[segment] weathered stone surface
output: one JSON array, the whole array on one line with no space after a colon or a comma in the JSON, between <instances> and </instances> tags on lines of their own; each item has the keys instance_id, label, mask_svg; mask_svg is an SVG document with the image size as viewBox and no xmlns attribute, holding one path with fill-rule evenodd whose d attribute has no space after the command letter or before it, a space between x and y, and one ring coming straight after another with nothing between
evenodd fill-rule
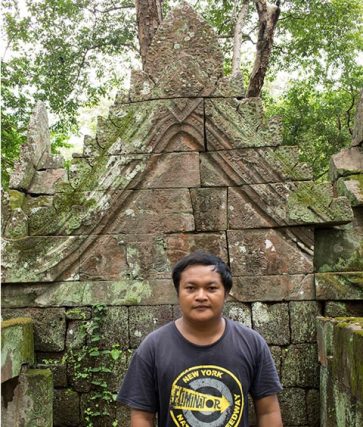
<instances>
[{"instance_id":1,"label":"weathered stone surface","mask_svg":"<svg viewBox=\"0 0 363 427\"><path fill-rule=\"evenodd\" d=\"M207 233L185 234L171 234L166 237L167 254L171 267L181 258L191 252L198 250L203 250L208 251L218 256L227 262L228 257L226 237L225 233Z\"/></svg>"},{"instance_id":2,"label":"weathered stone surface","mask_svg":"<svg viewBox=\"0 0 363 427\"><path fill-rule=\"evenodd\" d=\"M51 194L49 195L55 194L56 190L55 189L55 184L59 181L66 181L66 173L65 169L49 169L51 170L38 171L34 174L29 190L30 193L35 194Z\"/></svg>"},{"instance_id":3,"label":"weathered stone surface","mask_svg":"<svg viewBox=\"0 0 363 427\"><path fill-rule=\"evenodd\" d=\"M304 251L305 241L309 244L313 237L312 232L308 233L309 230L285 229L275 230L262 229L264 230L236 230L227 232L231 267L233 275L238 276L281 274L313 273L312 256Z\"/></svg>"},{"instance_id":4,"label":"weathered stone surface","mask_svg":"<svg viewBox=\"0 0 363 427\"><path fill-rule=\"evenodd\" d=\"M358 317L363 316L363 301L349 302L328 301L325 305L324 315L328 317Z\"/></svg>"},{"instance_id":5,"label":"weathered stone surface","mask_svg":"<svg viewBox=\"0 0 363 427\"><path fill-rule=\"evenodd\" d=\"M333 342L334 328L334 324L331 319L320 316L317 319L317 333L318 355L318 359L320 364L325 367L330 366L330 362L333 352Z\"/></svg>"},{"instance_id":6,"label":"weathered stone surface","mask_svg":"<svg viewBox=\"0 0 363 427\"><path fill-rule=\"evenodd\" d=\"M10 178L9 188L16 189L28 189L31 183L34 174L40 163L43 156L50 157L50 137L48 119L45 104L38 102L35 107L30 120L27 137L27 142L22 145L19 159L16 161L13 173Z\"/></svg>"},{"instance_id":7,"label":"weathered stone surface","mask_svg":"<svg viewBox=\"0 0 363 427\"><path fill-rule=\"evenodd\" d=\"M353 135L352 146L357 146L363 143L363 90L361 90L360 94L360 98L357 107L355 121L353 131Z\"/></svg>"},{"instance_id":8,"label":"weathered stone surface","mask_svg":"<svg viewBox=\"0 0 363 427\"><path fill-rule=\"evenodd\" d=\"M282 382L284 386L310 387L318 388L319 382L318 360L317 353L317 348L315 344L294 344L283 350L282 377Z\"/></svg>"},{"instance_id":9,"label":"weathered stone surface","mask_svg":"<svg viewBox=\"0 0 363 427\"><path fill-rule=\"evenodd\" d=\"M227 189L225 188L211 189L203 188L191 189L191 197L194 213L196 231L214 231L227 229Z\"/></svg>"},{"instance_id":10,"label":"weathered stone surface","mask_svg":"<svg viewBox=\"0 0 363 427\"><path fill-rule=\"evenodd\" d=\"M111 349L115 345L119 345L122 347L128 347L129 343L128 328L129 325L128 320L128 311L127 307L107 307L102 315L102 319L100 329L97 333L100 335L101 339L99 346L103 348ZM112 325L112 328L109 326Z\"/></svg>"},{"instance_id":11,"label":"weathered stone surface","mask_svg":"<svg viewBox=\"0 0 363 427\"><path fill-rule=\"evenodd\" d=\"M66 310L65 315L67 320L89 320L91 317L91 308L87 307L75 307L77 308L73 308Z\"/></svg>"},{"instance_id":12,"label":"weathered stone surface","mask_svg":"<svg viewBox=\"0 0 363 427\"><path fill-rule=\"evenodd\" d=\"M283 345L290 343L289 314L288 309L288 304L276 304L270 305L257 302L252 304L252 314L253 328L259 332L264 338L268 344Z\"/></svg>"},{"instance_id":13,"label":"weathered stone surface","mask_svg":"<svg viewBox=\"0 0 363 427\"><path fill-rule=\"evenodd\" d=\"M278 346L270 346L270 349L273 360L276 368L279 375L279 377L281 377L281 373L282 355L282 348Z\"/></svg>"},{"instance_id":14,"label":"weathered stone surface","mask_svg":"<svg viewBox=\"0 0 363 427\"><path fill-rule=\"evenodd\" d=\"M7 383L2 392L2 399L6 402L2 408L1 419L3 427L17 426L30 427L53 427L53 390L52 375L50 369L30 369L19 375L19 382L15 385Z\"/></svg>"},{"instance_id":15,"label":"weathered stone surface","mask_svg":"<svg viewBox=\"0 0 363 427\"><path fill-rule=\"evenodd\" d=\"M7 219L4 229L4 237L11 239L18 239L25 238L28 234L28 218L21 208L15 208L9 212L9 216Z\"/></svg>"},{"instance_id":16,"label":"weathered stone surface","mask_svg":"<svg viewBox=\"0 0 363 427\"><path fill-rule=\"evenodd\" d=\"M20 375L22 365L34 363L34 346L33 323L31 319L22 317L20 318L15 318L1 322L1 381L2 383Z\"/></svg>"},{"instance_id":17,"label":"weathered stone surface","mask_svg":"<svg viewBox=\"0 0 363 427\"><path fill-rule=\"evenodd\" d=\"M34 342L35 350L40 351L62 351L64 348L64 340L66 328L65 319L65 311L61 308L48 308L44 309L34 308L26 308L22 309L5 309L1 312L4 319L9 319L19 317L27 317L32 319L34 323Z\"/></svg>"},{"instance_id":18,"label":"weathered stone surface","mask_svg":"<svg viewBox=\"0 0 363 427\"><path fill-rule=\"evenodd\" d=\"M359 272L354 273L317 273L315 276L316 298L319 300L361 300L363 297L363 273Z\"/></svg>"},{"instance_id":19,"label":"weathered stone surface","mask_svg":"<svg viewBox=\"0 0 363 427\"><path fill-rule=\"evenodd\" d=\"M295 388L286 388L279 394L279 398L284 425L292 425L290 426L299 425L303 425L307 423L307 418L305 400L305 392L303 389Z\"/></svg>"},{"instance_id":20,"label":"weathered stone surface","mask_svg":"<svg viewBox=\"0 0 363 427\"><path fill-rule=\"evenodd\" d=\"M143 307L142 311L137 307L129 307L130 347L132 348L137 348L146 335L159 327L167 323L173 319L172 306L151 306L149 307Z\"/></svg>"},{"instance_id":21,"label":"weathered stone surface","mask_svg":"<svg viewBox=\"0 0 363 427\"><path fill-rule=\"evenodd\" d=\"M280 145L282 141L282 130L281 123L277 120L271 120L268 124L265 119L260 98L247 98L240 101L233 99L210 99L205 101L206 125L206 134L208 151L239 148L250 147L275 146Z\"/></svg>"},{"instance_id":22,"label":"weathered stone surface","mask_svg":"<svg viewBox=\"0 0 363 427\"><path fill-rule=\"evenodd\" d=\"M315 244L314 263L316 271L321 272L330 272L334 271L341 272L363 271L363 227L359 224L349 225L342 228L337 228L316 230L315 235Z\"/></svg>"},{"instance_id":23,"label":"weathered stone surface","mask_svg":"<svg viewBox=\"0 0 363 427\"><path fill-rule=\"evenodd\" d=\"M359 175L351 175L345 178L339 178L337 182L337 189L340 195L344 196L348 198L352 206L356 207L359 206L363 206L363 174Z\"/></svg>"},{"instance_id":24,"label":"weathered stone surface","mask_svg":"<svg viewBox=\"0 0 363 427\"><path fill-rule=\"evenodd\" d=\"M55 389L54 392L53 410L54 416L54 426L75 426L79 424L80 420L79 405L80 401L78 393L69 388L67 389Z\"/></svg>"},{"instance_id":25,"label":"weathered stone surface","mask_svg":"<svg viewBox=\"0 0 363 427\"><path fill-rule=\"evenodd\" d=\"M297 147L291 147L283 146L275 148L268 147L264 148L255 148L215 151L200 154L201 163L201 181L203 186L237 186L245 184L275 183L287 180L307 180L312 179L312 173L308 166L302 163L297 162L298 152Z\"/></svg>"},{"instance_id":26,"label":"weathered stone surface","mask_svg":"<svg viewBox=\"0 0 363 427\"><path fill-rule=\"evenodd\" d=\"M15 240L3 240L3 249L2 266L3 280L7 283L25 282L29 283L40 282L48 282L56 279L60 280L64 279L69 280L70 278L66 270L69 264L78 259L78 254L77 249L85 237L67 237L55 236L51 238L37 236L33 236L27 238ZM74 268L74 276L78 276L78 267Z\"/></svg>"},{"instance_id":27,"label":"weathered stone surface","mask_svg":"<svg viewBox=\"0 0 363 427\"><path fill-rule=\"evenodd\" d=\"M110 352L104 353L97 358L96 368L104 367L108 368L111 372L102 372L102 369L98 372L93 373L92 377L92 381L99 382L105 382L107 385L107 390L113 393L117 393L119 391L121 383L122 382L128 367L128 364L130 356L130 350L126 350L122 347L115 346Z\"/></svg>"},{"instance_id":28,"label":"weathered stone surface","mask_svg":"<svg viewBox=\"0 0 363 427\"><path fill-rule=\"evenodd\" d=\"M291 339L292 343L315 342L316 340L316 317L320 315L321 308L318 302L312 301L308 301L300 302L294 301L289 303L290 314L291 330Z\"/></svg>"},{"instance_id":29,"label":"weathered stone surface","mask_svg":"<svg viewBox=\"0 0 363 427\"><path fill-rule=\"evenodd\" d=\"M65 305L71 307L83 306L99 304L112 305L138 305L171 304L176 302L176 296L170 279L152 279L151 281L141 280L133 280L129 278L125 278L117 281L71 282L62 282L46 285L48 286L35 286L30 289L28 294L21 296L22 286L10 285L6 287L6 296L3 302L6 307L15 307L32 305L38 307L57 306L61 307Z\"/></svg>"},{"instance_id":30,"label":"weathered stone surface","mask_svg":"<svg viewBox=\"0 0 363 427\"><path fill-rule=\"evenodd\" d=\"M66 334L66 348L74 350L81 349L85 345L86 341L86 326L85 322L77 321L69 321Z\"/></svg>"},{"instance_id":31,"label":"weathered stone surface","mask_svg":"<svg viewBox=\"0 0 363 427\"><path fill-rule=\"evenodd\" d=\"M198 187L200 184L199 159L199 154L194 152L192 153L176 153L154 154L149 157L146 163L144 172L127 187L130 188L146 189L149 188L183 188Z\"/></svg>"},{"instance_id":32,"label":"weathered stone surface","mask_svg":"<svg viewBox=\"0 0 363 427\"><path fill-rule=\"evenodd\" d=\"M186 2L174 8L159 27L148 50L145 67L145 72L151 75L159 90L159 97L169 97L196 96L202 93L209 94L216 84L217 80L223 75L223 56L218 44L216 35L211 28Z\"/></svg>"},{"instance_id":33,"label":"weathered stone surface","mask_svg":"<svg viewBox=\"0 0 363 427\"><path fill-rule=\"evenodd\" d=\"M314 427L320 427L320 396L319 391L314 389L311 389L307 391L306 402L307 410L307 414L309 426Z\"/></svg>"},{"instance_id":34,"label":"weathered stone surface","mask_svg":"<svg viewBox=\"0 0 363 427\"><path fill-rule=\"evenodd\" d=\"M210 97L216 97L237 98L241 98L245 97L244 83L242 73L237 75L231 75L224 77L220 78L217 83L216 89L211 93Z\"/></svg>"},{"instance_id":35,"label":"weathered stone surface","mask_svg":"<svg viewBox=\"0 0 363 427\"><path fill-rule=\"evenodd\" d=\"M127 208L115 217L112 225L110 229L110 233L126 233L133 229L135 234L142 234L164 232L194 231L194 220L189 191L185 189L175 189L173 190L136 190L132 192Z\"/></svg>"},{"instance_id":36,"label":"weathered stone surface","mask_svg":"<svg viewBox=\"0 0 363 427\"><path fill-rule=\"evenodd\" d=\"M81 412L81 425L87 425L87 422L91 422L94 427L98 427L111 426L116 416L116 402L108 402L102 398L102 396L99 391L92 391L88 393L84 393L80 396L81 402L80 406Z\"/></svg>"},{"instance_id":37,"label":"weathered stone surface","mask_svg":"<svg viewBox=\"0 0 363 427\"><path fill-rule=\"evenodd\" d=\"M332 156L330 164L330 169L329 174L332 181L336 180L342 176L346 176L356 174L363 174L363 148L358 146L341 150L340 152Z\"/></svg>"},{"instance_id":38,"label":"weathered stone surface","mask_svg":"<svg viewBox=\"0 0 363 427\"><path fill-rule=\"evenodd\" d=\"M248 276L234 277L234 287L230 293L233 297L239 301L245 302L252 301L282 301L314 299L315 293L312 274L302 275L284 275L262 276Z\"/></svg>"},{"instance_id":39,"label":"weathered stone surface","mask_svg":"<svg viewBox=\"0 0 363 427\"><path fill-rule=\"evenodd\" d=\"M66 364L61 363L61 360L56 361L58 360L51 361L53 360L46 359L47 363L37 363L36 366L37 369L48 369L52 372L53 380L53 386L56 387L67 387L68 383L67 378L67 369Z\"/></svg>"},{"instance_id":40,"label":"weathered stone surface","mask_svg":"<svg viewBox=\"0 0 363 427\"><path fill-rule=\"evenodd\" d=\"M225 305L223 314L228 318L235 321L239 322L243 325L252 328L251 309L249 305L241 303L227 302Z\"/></svg>"}]
</instances>

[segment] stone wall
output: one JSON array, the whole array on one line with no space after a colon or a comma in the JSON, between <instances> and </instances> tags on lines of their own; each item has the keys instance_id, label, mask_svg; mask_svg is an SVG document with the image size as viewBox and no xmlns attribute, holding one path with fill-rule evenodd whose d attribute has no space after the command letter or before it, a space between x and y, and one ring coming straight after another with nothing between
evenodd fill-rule
<instances>
[{"instance_id":1,"label":"stone wall","mask_svg":"<svg viewBox=\"0 0 363 427\"><path fill-rule=\"evenodd\" d=\"M3 317L27 316L34 320L37 363L52 367L55 386L54 425L82 426L91 420L96 426L127 425L127 413L112 401L131 355L146 334L178 316L177 298L169 277L175 260L195 249L204 249L219 255L230 264L234 278L234 286L226 307L226 315L258 330L270 346L284 386L281 402L285 426L319 426L319 382L315 320L317 315L354 315L362 309L362 200L355 203L353 212L347 193L340 195L338 180L347 174L336 167L337 184L313 183L311 169L298 161L298 148L282 145L280 120L266 120L260 98L244 98L242 82L223 77L222 55L214 33L190 7L183 5L172 12L158 30L151 46L145 72L133 72L130 93L119 95L107 118L99 117L96 138L86 137L83 153L75 155L70 170L60 168L60 160L50 155L48 124L44 106L39 103L30 124L28 142L24 147L4 199ZM359 143L355 148L361 159L362 153Z\"/></svg>"},{"instance_id":2,"label":"stone wall","mask_svg":"<svg viewBox=\"0 0 363 427\"><path fill-rule=\"evenodd\" d=\"M363 318L329 318L319 317L318 322L318 338L320 370L321 412L321 427L362 426L363 424Z\"/></svg>"},{"instance_id":3,"label":"stone wall","mask_svg":"<svg viewBox=\"0 0 363 427\"><path fill-rule=\"evenodd\" d=\"M50 369L33 369L29 367L34 364L34 347L33 324L31 318L15 318L10 320L3 321L1 325L1 389L2 393L1 408L1 426L6 427L53 427L53 389L52 374Z\"/></svg>"}]
</instances>

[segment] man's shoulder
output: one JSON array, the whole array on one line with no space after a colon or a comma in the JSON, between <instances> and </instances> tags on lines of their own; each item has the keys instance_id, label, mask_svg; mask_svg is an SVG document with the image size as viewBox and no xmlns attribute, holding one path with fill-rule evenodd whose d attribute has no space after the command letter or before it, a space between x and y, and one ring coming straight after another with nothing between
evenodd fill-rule
<instances>
[{"instance_id":1,"label":"man's shoulder","mask_svg":"<svg viewBox=\"0 0 363 427\"><path fill-rule=\"evenodd\" d=\"M243 324L237 321L231 319L227 319L228 324L230 329L232 333L240 335L240 336L249 341L252 341L258 343L263 343L265 342L264 338L260 335L260 333L254 330L250 327Z\"/></svg>"},{"instance_id":2,"label":"man's shoulder","mask_svg":"<svg viewBox=\"0 0 363 427\"><path fill-rule=\"evenodd\" d=\"M164 340L173 335L174 331L174 322L170 322L158 328L150 333L144 338L139 347L139 349L143 349L146 348L151 347L158 344L162 340Z\"/></svg>"}]
</instances>

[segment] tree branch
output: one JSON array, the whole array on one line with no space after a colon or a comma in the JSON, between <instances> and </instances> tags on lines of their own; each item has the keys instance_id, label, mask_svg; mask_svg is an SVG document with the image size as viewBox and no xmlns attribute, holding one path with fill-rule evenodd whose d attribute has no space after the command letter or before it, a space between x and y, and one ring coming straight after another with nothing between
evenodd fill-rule
<instances>
[{"instance_id":1,"label":"tree branch","mask_svg":"<svg viewBox=\"0 0 363 427\"><path fill-rule=\"evenodd\" d=\"M237 17L235 25L234 37L233 46L232 69L232 76L236 76L240 73L241 53L241 49L243 33L243 29L247 16L248 12L249 0L243 0L242 6L240 11Z\"/></svg>"},{"instance_id":2,"label":"tree branch","mask_svg":"<svg viewBox=\"0 0 363 427\"><path fill-rule=\"evenodd\" d=\"M249 85L247 92L247 97L256 97L260 96L272 49L274 32L280 13L279 1L275 5L270 3L265 0L254 0L255 2L259 18L259 29L256 53L254 65L251 75Z\"/></svg>"}]
</instances>

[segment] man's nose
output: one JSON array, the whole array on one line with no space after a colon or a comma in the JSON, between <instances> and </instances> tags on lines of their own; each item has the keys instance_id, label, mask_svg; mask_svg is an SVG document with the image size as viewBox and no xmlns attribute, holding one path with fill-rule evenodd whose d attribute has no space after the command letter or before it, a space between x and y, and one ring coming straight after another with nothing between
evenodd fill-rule
<instances>
[{"instance_id":1,"label":"man's nose","mask_svg":"<svg viewBox=\"0 0 363 427\"><path fill-rule=\"evenodd\" d=\"M207 299L206 292L203 288L201 288L197 290L196 299L199 300L203 300Z\"/></svg>"}]
</instances>

